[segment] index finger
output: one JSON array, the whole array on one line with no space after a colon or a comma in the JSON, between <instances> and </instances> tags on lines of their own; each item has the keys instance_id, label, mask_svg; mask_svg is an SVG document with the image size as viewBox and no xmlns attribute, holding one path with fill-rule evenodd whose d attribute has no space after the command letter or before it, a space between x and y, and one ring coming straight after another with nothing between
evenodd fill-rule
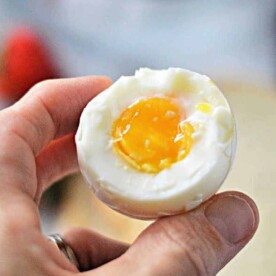
<instances>
[{"instance_id":1,"label":"index finger","mask_svg":"<svg viewBox=\"0 0 276 276\"><path fill-rule=\"evenodd\" d=\"M33 87L19 102L10 108L9 128L13 129L15 133L25 140L32 150L36 157L41 151L51 140L70 133L76 130L81 112L89 101L100 92L107 88L111 84L111 80L106 77L93 77L85 77L66 79L51 80L42 82Z\"/></svg>"}]
</instances>

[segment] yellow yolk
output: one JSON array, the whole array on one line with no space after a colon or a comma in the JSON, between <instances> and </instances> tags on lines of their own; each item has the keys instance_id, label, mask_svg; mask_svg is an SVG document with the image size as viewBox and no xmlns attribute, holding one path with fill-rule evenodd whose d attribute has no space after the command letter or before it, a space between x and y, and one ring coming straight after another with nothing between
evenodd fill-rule
<instances>
[{"instance_id":1,"label":"yellow yolk","mask_svg":"<svg viewBox=\"0 0 276 276\"><path fill-rule=\"evenodd\" d=\"M170 99L154 97L140 100L127 108L114 123L112 132L113 142L113 146L116 152L121 156L132 166L141 171L151 173L156 173L165 168L169 167L174 163L184 158L189 152L192 144L192 140L191 136L194 130L191 124L181 122L183 119L183 112Z\"/></svg>"}]
</instances>

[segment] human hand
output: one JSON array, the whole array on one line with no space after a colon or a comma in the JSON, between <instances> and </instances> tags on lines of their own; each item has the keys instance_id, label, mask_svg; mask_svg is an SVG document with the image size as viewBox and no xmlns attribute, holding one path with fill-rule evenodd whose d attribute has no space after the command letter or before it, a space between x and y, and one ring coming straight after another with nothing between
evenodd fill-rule
<instances>
[{"instance_id":1,"label":"human hand","mask_svg":"<svg viewBox=\"0 0 276 276\"><path fill-rule=\"evenodd\" d=\"M107 78L91 77L45 81L35 86L16 104L0 112L1 129L0 134L0 189L0 275L74 275L79 273L75 266L71 264L41 232L38 205L41 196L51 183L66 174L74 171L78 168L74 137L80 114L88 102L97 94L109 86L110 82ZM252 200L245 195L237 192L227 192L215 196L192 212L160 219L147 228L130 247L126 244L103 237L89 230L76 228L67 230L62 236L65 241L74 251L84 275L210 275L214 275L244 247L256 231L258 223L258 211Z\"/></svg>"}]
</instances>

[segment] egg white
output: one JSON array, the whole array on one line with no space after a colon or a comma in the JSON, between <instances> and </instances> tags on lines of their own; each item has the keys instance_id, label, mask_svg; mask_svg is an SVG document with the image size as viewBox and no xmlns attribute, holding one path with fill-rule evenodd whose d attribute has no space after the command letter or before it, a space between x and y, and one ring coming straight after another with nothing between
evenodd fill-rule
<instances>
[{"instance_id":1,"label":"egg white","mask_svg":"<svg viewBox=\"0 0 276 276\"><path fill-rule=\"evenodd\" d=\"M84 176L99 198L112 208L131 216L144 219L149 219L191 210L214 194L219 188L226 176L232 164L235 148L235 134L234 119L230 108L224 96L213 82L206 76L186 70L177 68L170 68L166 70L139 69L134 76L122 77L106 90L100 94L89 103L82 113L76 137L77 152L81 171ZM126 108L138 100L145 97L171 96L173 95L186 112L187 117L185 121L191 123L195 130L192 136L194 141L189 154L182 160L156 174L143 172L131 167L128 163L115 153L112 144L112 127L114 122ZM209 114L197 110L196 106L200 103L207 103L212 106L213 111Z\"/></svg>"}]
</instances>

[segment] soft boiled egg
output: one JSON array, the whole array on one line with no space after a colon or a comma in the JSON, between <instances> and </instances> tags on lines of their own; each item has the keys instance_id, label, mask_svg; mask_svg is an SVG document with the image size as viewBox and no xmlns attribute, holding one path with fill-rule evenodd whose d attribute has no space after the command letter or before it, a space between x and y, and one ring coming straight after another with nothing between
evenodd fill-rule
<instances>
[{"instance_id":1,"label":"soft boiled egg","mask_svg":"<svg viewBox=\"0 0 276 276\"><path fill-rule=\"evenodd\" d=\"M152 70L144 68L137 71L134 76L123 76L107 89L92 100L83 111L76 137L77 152L81 171L87 181L101 200L115 210L133 217L144 219L151 219L167 215L177 214L191 210L212 196L219 188L225 179L233 161L236 140L234 118L227 101L216 85L207 76L179 68L170 68L166 70Z\"/></svg>"}]
</instances>

